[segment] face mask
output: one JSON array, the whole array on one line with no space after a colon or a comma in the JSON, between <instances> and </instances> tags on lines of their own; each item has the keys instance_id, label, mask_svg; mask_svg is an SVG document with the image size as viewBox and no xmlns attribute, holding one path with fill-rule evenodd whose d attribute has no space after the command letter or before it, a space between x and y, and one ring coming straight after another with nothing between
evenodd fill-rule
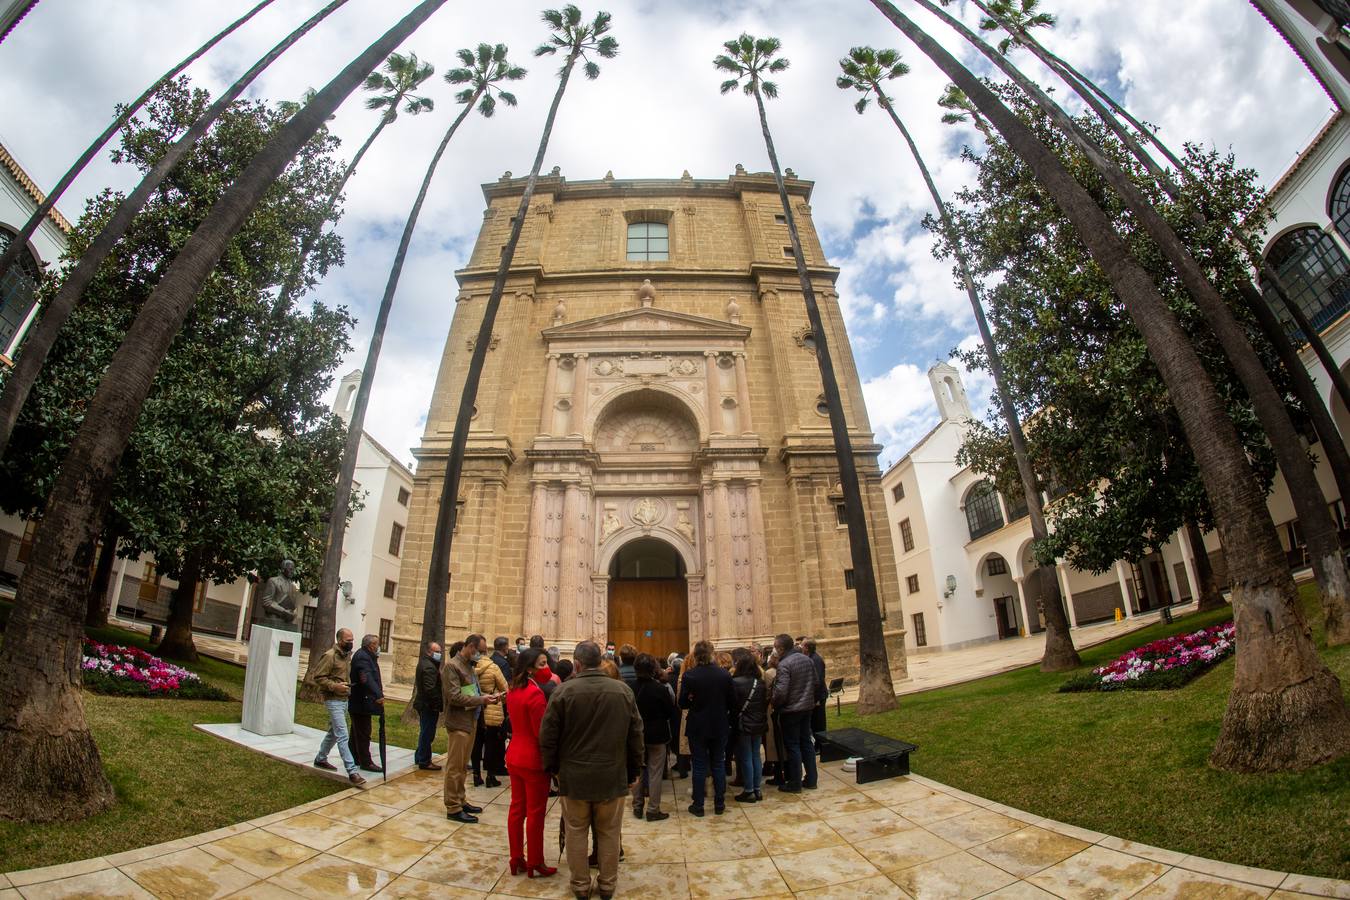
<instances>
[{"instance_id":1,"label":"face mask","mask_svg":"<svg viewBox=\"0 0 1350 900\"><path fill-rule=\"evenodd\" d=\"M552 677L552 673L550 669L546 667L537 670L533 674L533 678L537 683L542 684L549 682Z\"/></svg>"},{"instance_id":2,"label":"face mask","mask_svg":"<svg viewBox=\"0 0 1350 900\"><path fill-rule=\"evenodd\" d=\"M483 653L475 651L470 658L474 663L478 662L482 659Z\"/></svg>"},{"instance_id":3,"label":"face mask","mask_svg":"<svg viewBox=\"0 0 1350 900\"><path fill-rule=\"evenodd\" d=\"M431 654L431 658L436 662L440 662L442 658L442 653L438 651Z\"/></svg>"},{"instance_id":4,"label":"face mask","mask_svg":"<svg viewBox=\"0 0 1350 900\"><path fill-rule=\"evenodd\" d=\"M378 646L370 648L368 652L374 657L378 657L380 653Z\"/></svg>"},{"instance_id":5,"label":"face mask","mask_svg":"<svg viewBox=\"0 0 1350 900\"><path fill-rule=\"evenodd\" d=\"M338 645L340 649L344 652L350 652L353 647L353 642L344 642Z\"/></svg>"}]
</instances>

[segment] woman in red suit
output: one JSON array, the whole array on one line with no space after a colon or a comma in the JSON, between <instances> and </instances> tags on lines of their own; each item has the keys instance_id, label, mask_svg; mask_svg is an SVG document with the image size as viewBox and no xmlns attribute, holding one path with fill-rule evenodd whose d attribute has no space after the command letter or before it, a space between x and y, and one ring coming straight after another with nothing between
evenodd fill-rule
<instances>
[{"instance_id":1,"label":"woman in red suit","mask_svg":"<svg viewBox=\"0 0 1350 900\"><path fill-rule=\"evenodd\" d=\"M553 678L544 650L528 649L518 655L506 702L512 733L505 760L511 783L511 799L508 817L508 835L510 851L510 868L513 876L524 872L532 878L555 875L557 869L543 864L543 827L550 786L550 776L543 768L538 742L540 727L547 702L542 686ZM528 839L528 857L525 852L526 835Z\"/></svg>"}]
</instances>

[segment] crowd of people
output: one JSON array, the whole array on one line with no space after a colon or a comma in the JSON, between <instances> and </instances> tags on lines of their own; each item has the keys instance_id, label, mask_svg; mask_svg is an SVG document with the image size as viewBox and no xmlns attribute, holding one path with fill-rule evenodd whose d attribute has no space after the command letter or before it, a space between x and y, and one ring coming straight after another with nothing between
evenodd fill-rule
<instances>
[{"instance_id":1,"label":"crowd of people","mask_svg":"<svg viewBox=\"0 0 1350 900\"><path fill-rule=\"evenodd\" d=\"M582 641L567 660L541 637L496 638L490 652L484 635L471 634L444 653L439 643L426 644L417 663L412 701L421 725L414 759L420 770L444 771L443 797L448 820L475 825L482 810L467 800L467 780L493 788L509 777L511 794L507 830L511 874L536 878L557 874L544 860L544 816L550 796L561 796L561 843L575 897L592 896L591 867L599 870L593 891L601 898L613 897L617 884L625 801L636 818L656 822L670 817L662 808L665 780L693 776L689 814L706 816L710 778L712 814L725 813L729 786L740 789L731 799L739 803L759 803L766 785L791 794L817 788L815 733L825 731L826 666L812 639L779 634L770 649L754 645L725 651L699 640L685 658L673 652L663 660L632 647ZM380 714L385 699L378 666L379 640L368 634L354 653L352 633L344 628L310 676L322 691L331 720L314 765L335 771L327 756L336 745L352 784L364 784L360 770L378 772L369 747L371 716ZM442 767L434 761L431 748L438 728L444 726L449 740Z\"/></svg>"}]
</instances>

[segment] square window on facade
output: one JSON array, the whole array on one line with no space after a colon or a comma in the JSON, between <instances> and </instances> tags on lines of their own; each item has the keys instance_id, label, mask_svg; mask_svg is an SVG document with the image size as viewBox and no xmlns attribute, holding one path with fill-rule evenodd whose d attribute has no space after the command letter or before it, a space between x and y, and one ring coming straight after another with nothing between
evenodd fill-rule
<instances>
[{"instance_id":1,"label":"square window on facade","mask_svg":"<svg viewBox=\"0 0 1350 900\"><path fill-rule=\"evenodd\" d=\"M787 225L787 219L785 214L775 214L774 218L775 224L783 225Z\"/></svg>"},{"instance_id":2,"label":"square window on facade","mask_svg":"<svg viewBox=\"0 0 1350 900\"><path fill-rule=\"evenodd\" d=\"M399 487L397 495L397 502L404 507L408 506L410 498L410 492L405 488Z\"/></svg>"},{"instance_id":3,"label":"square window on facade","mask_svg":"<svg viewBox=\"0 0 1350 900\"><path fill-rule=\"evenodd\" d=\"M919 592L919 576L915 574L913 575L909 575L906 580L907 592L911 594Z\"/></svg>"},{"instance_id":4,"label":"square window on facade","mask_svg":"<svg viewBox=\"0 0 1350 900\"><path fill-rule=\"evenodd\" d=\"M386 598L394 598L396 594L397 583L394 581L386 579L384 582L383 595Z\"/></svg>"},{"instance_id":5,"label":"square window on facade","mask_svg":"<svg viewBox=\"0 0 1350 900\"><path fill-rule=\"evenodd\" d=\"M988 559L986 565L986 571L989 576L996 576L1008 573L1007 562L1000 556L995 556Z\"/></svg>"},{"instance_id":6,"label":"square window on facade","mask_svg":"<svg viewBox=\"0 0 1350 900\"><path fill-rule=\"evenodd\" d=\"M915 546L911 523L909 519L904 519L899 524L902 541L903 550L906 552L912 551Z\"/></svg>"},{"instance_id":7,"label":"square window on facade","mask_svg":"<svg viewBox=\"0 0 1350 900\"><path fill-rule=\"evenodd\" d=\"M793 250L791 246L783 246L783 258L794 258Z\"/></svg>"},{"instance_id":8,"label":"square window on facade","mask_svg":"<svg viewBox=\"0 0 1350 900\"><path fill-rule=\"evenodd\" d=\"M629 224L627 232L627 260L632 261L669 261L669 231L666 223L654 222L636 222Z\"/></svg>"},{"instance_id":9,"label":"square window on facade","mask_svg":"<svg viewBox=\"0 0 1350 900\"><path fill-rule=\"evenodd\" d=\"M893 500L897 502L904 499L905 495L905 492L903 484L896 484L892 490Z\"/></svg>"},{"instance_id":10,"label":"square window on facade","mask_svg":"<svg viewBox=\"0 0 1350 900\"><path fill-rule=\"evenodd\" d=\"M926 636L926 632L923 613L912 613L913 631L917 648L927 646Z\"/></svg>"},{"instance_id":11,"label":"square window on facade","mask_svg":"<svg viewBox=\"0 0 1350 900\"><path fill-rule=\"evenodd\" d=\"M844 582L846 590L853 590L855 587L854 569L844 569Z\"/></svg>"},{"instance_id":12,"label":"square window on facade","mask_svg":"<svg viewBox=\"0 0 1350 900\"><path fill-rule=\"evenodd\" d=\"M404 531L404 527L397 522L392 525L389 547L389 553L393 556L399 556L401 551L401 543Z\"/></svg>"}]
</instances>

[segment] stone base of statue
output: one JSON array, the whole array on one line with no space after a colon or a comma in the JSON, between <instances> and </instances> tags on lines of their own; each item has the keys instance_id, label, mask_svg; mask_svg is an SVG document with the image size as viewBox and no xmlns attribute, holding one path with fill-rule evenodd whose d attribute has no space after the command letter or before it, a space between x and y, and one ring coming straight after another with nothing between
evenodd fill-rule
<instances>
[{"instance_id":1,"label":"stone base of statue","mask_svg":"<svg viewBox=\"0 0 1350 900\"><path fill-rule=\"evenodd\" d=\"M244 688L242 726L247 731L266 736L290 734L293 730L297 680L301 645L299 632L255 625L251 632Z\"/></svg>"}]
</instances>

